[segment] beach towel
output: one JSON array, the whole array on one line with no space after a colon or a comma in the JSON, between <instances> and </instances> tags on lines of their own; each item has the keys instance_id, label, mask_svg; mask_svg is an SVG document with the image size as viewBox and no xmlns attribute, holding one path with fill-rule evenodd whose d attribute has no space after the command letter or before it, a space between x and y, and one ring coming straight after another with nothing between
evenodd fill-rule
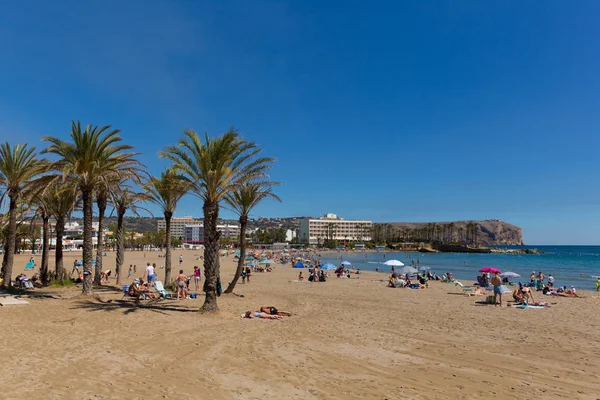
<instances>
[{"instance_id":1,"label":"beach towel","mask_svg":"<svg viewBox=\"0 0 600 400\"><path fill-rule=\"evenodd\" d=\"M528 308L535 309L540 309L547 308L544 306L536 306L532 305L522 304L514 307L522 309Z\"/></svg>"}]
</instances>

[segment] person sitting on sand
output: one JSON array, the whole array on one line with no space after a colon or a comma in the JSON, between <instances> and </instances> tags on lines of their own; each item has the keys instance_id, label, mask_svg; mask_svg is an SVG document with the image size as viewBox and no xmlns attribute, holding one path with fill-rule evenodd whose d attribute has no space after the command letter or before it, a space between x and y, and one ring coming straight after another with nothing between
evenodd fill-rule
<instances>
[{"instance_id":1,"label":"person sitting on sand","mask_svg":"<svg viewBox=\"0 0 600 400\"><path fill-rule=\"evenodd\" d=\"M527 287L520 287L520 288L513 291L513 297L516 302L521 303L525 303L534 302L534 301L531 289Z\"/></svg>"},{"instance_id":2,"label":"person sitting on sand","mask_svg":"<svg viewBox=\"0 0 600 400\"><path fill-rule=\"evenodd\" d=\"M447 277L448 281L453 282L457 281L456 280L453 276L452 273L448 272L447 275Z\"/></svg>"},{"instance_id":3,"label":"person sitting on sand","mask_svg":"<svg viewBox=\"0 0 600 400\"><path fill-rule=\"evenodd\" d=\"M276 308L273 306L262 306L259 311L259 312L263 312L272 315L287 316L291 316L291 312L280 311Z\"/></svg>"},{"instance_id":4,"label":"person sitting on sand","mask_svg":"<svg viewBox=\"0 0 600 400\"><path fill-rule=\"evenodd\" d=\"M304 279L302 271L300 271L298 276L298 280L300 281L303 281Z\"/></svg>"},{"instance_id":5,"label":"person sitting on sand","mask_svg":"<svg viewBox=\"0 0 600 400\"><path fill-rule=\"evenodd\" d=\"M282 319L282 317L278 315L272 315L262 312L256 312L246 311L245 313L241 315L242 318L246 318L250 319L254 318L269 319L273 320L278 319Z\"/></svg>"}]
</instances>

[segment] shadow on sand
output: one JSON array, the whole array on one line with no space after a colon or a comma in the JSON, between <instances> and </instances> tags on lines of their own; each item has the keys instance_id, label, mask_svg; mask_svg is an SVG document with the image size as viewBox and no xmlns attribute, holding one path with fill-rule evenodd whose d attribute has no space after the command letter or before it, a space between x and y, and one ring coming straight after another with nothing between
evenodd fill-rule
<instances>
[{"instance_id":1,"label":"shadow on sand","mask_svg":"<svg viewBox=\"0 0 600 400\"><path fill-rule=\"evenodd\" d=\"M139 311L148 310L166 315L169 312L198 312L199 307L190 308L187 306L181 305L168 300L141 300L137 302L131 299L111 300L104 301L96 297L94 300L82 300L77 302L73 309L84 309L90 311L103 311L108 312L121 310L125 315Z\"/></svg>"}]
</instances>

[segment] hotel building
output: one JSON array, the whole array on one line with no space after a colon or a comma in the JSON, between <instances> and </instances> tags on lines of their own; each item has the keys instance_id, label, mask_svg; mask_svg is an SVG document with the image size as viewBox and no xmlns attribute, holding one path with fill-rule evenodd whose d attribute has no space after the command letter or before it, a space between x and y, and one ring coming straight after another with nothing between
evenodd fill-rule
<instances>
[{"instance_id":1,"label":"hotel building","mask_svg":"<svg viewBox=\"0 0 600 400\"><path fill-rule=\"evenodd\" d=\"M330 239L342 242L357 242L370 241L371 237L372 221L362 220L345 220L334 214L327 213L324 217L318 218L304 218L300 220L299 225L298 239L300 243L307 243L311 245L319 245Z\"/></svg>"},{"instance_id":2,"label":"hotel building","mask_svg":"<svg viewBox=\"0 0 600 400\"><path fill-rule=\"evenodd\" d=\"M191 225L200 224L204 221L201 219L195 219L190 216L185 216L181 218L171 218L171 237L176 238L184 238L185 230L186 225ZM163 219L157 221L157 231L166 230L166 221Z\"/></svg>"}]
</instances>

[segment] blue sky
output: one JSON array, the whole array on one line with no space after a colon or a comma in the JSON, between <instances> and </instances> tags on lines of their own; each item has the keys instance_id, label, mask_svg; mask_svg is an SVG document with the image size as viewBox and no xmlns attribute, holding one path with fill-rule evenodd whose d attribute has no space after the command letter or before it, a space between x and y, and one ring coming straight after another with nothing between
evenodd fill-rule
<instances>
[{"instance_id":1,"label":"blue sky","mask_svg":"<svg viewBox=\"0 0 600 400\"><path fill-rule=\"evenodd\" d=\"M27 142L42 149L42 135L68 136L71 119L119 128L126 142L135 146L150 172L158 173L167 163L156 156L162 148L177 141L184 127L216 135L233 126L279 160L271 175L284 183L277 191L284 203L267 202L256 209L254 216L299 216L333 212L347 218L365 218L377 221L420 221L497 218L522 226L527 244L600 244L600 190L597 183L600 116L599 110L600 32L600 3L552 1L420 1L416 2L312 1L208 1L172 0L57 2L23 0L0 5L0 141ZM201 216L201 203L191 196L182 202L176 214Z\"/></svg>"}]
</instances>

